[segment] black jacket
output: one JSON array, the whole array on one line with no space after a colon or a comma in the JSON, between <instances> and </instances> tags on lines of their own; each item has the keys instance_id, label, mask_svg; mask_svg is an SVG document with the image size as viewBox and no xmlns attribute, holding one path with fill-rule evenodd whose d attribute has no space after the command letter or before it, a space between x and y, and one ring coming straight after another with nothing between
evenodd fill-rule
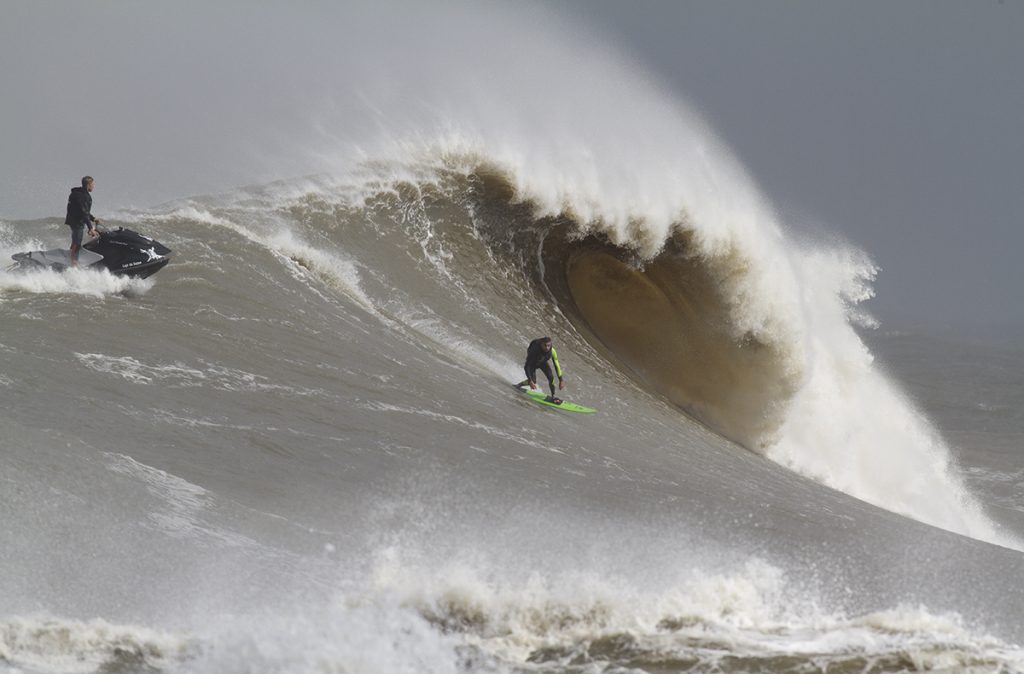
<instances>
[{"instance_id":1,"label":"black jacket","mask_svg":"<svg viewBox=\"0 0 1024 674\"><path fill-rule=\"evenodd\" d=\"M85 187L73 187L69 196L65 224L75 227L84 226L92 226L89 224L97 219L91 215L92 196Z\"/></svg>"}]
</instances>

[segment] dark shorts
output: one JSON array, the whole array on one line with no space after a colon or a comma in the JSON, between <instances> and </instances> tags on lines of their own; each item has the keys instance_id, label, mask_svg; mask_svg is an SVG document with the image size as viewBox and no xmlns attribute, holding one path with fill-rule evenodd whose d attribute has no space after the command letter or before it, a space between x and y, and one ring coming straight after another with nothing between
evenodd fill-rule
<instances>
[{"instance_id":1,"label":"dark shorts","mask_svg":"<svg viewBox=\"0 0 1024 674\"><path fill-rule=\"evenodd\" d=\"M76 247L80 247L83 239L84 225L68 225L71 229L71 238L72 246Z\"/></svg>"}]
</instances>

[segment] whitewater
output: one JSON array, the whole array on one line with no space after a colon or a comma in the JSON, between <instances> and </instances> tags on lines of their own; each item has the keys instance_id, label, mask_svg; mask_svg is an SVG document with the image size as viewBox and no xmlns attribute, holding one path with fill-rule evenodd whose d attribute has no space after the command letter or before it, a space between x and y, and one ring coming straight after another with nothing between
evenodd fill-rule
<instances>
[{"instance_id":1,"label":"whitewater","mask_svg":"<svg viewBox=\"0 0 1024 674\"><path fill-rule=\"evenodd\" d=\"M380 72L359 98L370 113L307 158L309 171L289 170L247 187L193 192L156 205L124 207L103 217L162 241L176 253L168 268L143 282L90 271L0 272L0 445L5 463L0 488L0 670L14 672L343 672L1022 671L1024 530L1013 467L959 454L897 374L913 362L933 376L944 351L928 340L882 333L866 308L878 270L866 250L792 228L700 114L620 53L549 30L502 69L512 97L458 60L408 64L405 81L425 80L434 68L459 72L446 94L397 95ZM569 415L533 404L514 391L529 340L550 334L566 371L565 398L599 409L596 415ZM61 218L0 219L0 255L65 244ZM954 395L960 426L999 417L1012 448L1017 394L1010 385L984 408ZM479 21L508 17L488 6Z\"/></svg>"}]
</instances>

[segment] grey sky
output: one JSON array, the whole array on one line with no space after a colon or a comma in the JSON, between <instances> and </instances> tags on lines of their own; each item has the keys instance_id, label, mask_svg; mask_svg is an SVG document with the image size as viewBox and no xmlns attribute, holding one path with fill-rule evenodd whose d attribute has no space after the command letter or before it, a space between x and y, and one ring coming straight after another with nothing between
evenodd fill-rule
<instances>
[{"instance_id":1,"label":"grey sky","mask_svg":"<svg viewBox=\"0 0 1024 674\"><path fill-rule=\"evenodd\" d=\"M1024 2L621 2L609 0L573 0L538 5L568 16L567 28L594 26L697 107L739 158L786 220L800 230L835 231L867 251L882 268L870 309L892 328L920 321L954 326L1024 324L1020 265L1024 99ZM462 30L479 30L487 24L430 25L436 13L448 24L462 21L459 5L415 3L383 10L327 2L247 3L239 1L156 3L102 0L86 3L0 1L5 21L0 22L0 92L0 217L32 218L59 215L70 184L85 171L98 176L97 201L107 206L150 205L167 199L222 190L241 184L299 175L319 169L296 147L316 145L310 128L322 132L313 110L340 124L351 140L373 123L348 111L359 100L358 91L343 95L347 73L373 63L385 88L387 75L431 59L440 39L450 46ZM474 57L448 48L460 68Z\"/></svg>"},{"instance_id":2,"label":"grey sky","mask_svg":"<svg viewBox=\"0 0 1024 674\"><path fill-rule=\"evenodd\" d=\"M1024 324L1023 277L1020 260L1024 227L1024 2L625 2L582 0L571 3L573 10L596 21L675 86L702 111L787 219L802 227L824 225L865 249L882 269L870 307L886 324L900 326L919 322L963 328L976 324L987 329Z\"/></svg>"}]
</instances>

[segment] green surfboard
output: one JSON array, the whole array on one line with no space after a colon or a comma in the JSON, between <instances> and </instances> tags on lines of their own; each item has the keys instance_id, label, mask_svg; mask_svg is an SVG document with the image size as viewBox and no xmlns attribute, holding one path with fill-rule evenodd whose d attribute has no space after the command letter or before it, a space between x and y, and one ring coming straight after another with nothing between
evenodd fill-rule
<instances>
[{"instance_id":1,"label":"green surfboard","mask_svg":"<svg viewBox=\"0 0 1024 674\"><path fill-rule=\"evenodd\" d=\"M523 393L537 403L568 412L585 413L596 413L595 409L575 404L564 400L561 404L555 404L546 399L549 397L540 391L527 389L516 387L515 388Z\"/></svg>"}]
</instances>

